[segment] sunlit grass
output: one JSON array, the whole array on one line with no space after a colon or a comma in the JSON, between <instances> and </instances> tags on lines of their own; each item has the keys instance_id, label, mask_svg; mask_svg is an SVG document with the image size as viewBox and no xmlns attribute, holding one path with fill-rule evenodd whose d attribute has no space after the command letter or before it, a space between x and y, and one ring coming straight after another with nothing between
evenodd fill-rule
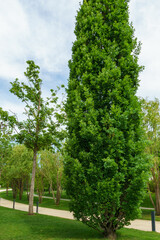
<instances>
[{"instance_id":1,"label":"sunlit grass","mask_svg":"<svg viewBox=\"0 0 160 240\"><path fill-rule=\"evenodd\" d=\"M82 239L88 240L92 239L93 240L100 240L104 239L102 234L86 226L80 222L73 220L68 220L55 217L48 216L37 214L31 216L26 213L16 210L9 209L0 207L0 240L77 240L75 239L84 240ZM117 232L117 240L160 240L160 234L152 232L146 232L137 230L129 229L122 229Z\"/></svg>"}]
</instances>

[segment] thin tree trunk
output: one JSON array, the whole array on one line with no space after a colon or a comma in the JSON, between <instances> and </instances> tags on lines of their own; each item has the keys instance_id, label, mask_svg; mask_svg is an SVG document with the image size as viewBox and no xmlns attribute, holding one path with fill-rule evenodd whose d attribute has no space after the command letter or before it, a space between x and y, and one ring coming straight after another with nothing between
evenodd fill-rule
<instances>
[{"instance_id":1,"label":"thin tree trunk","mask_svg":"<svg viewBox=\"0 0 160 240\"><path fill-rule=\"evenodd\" d=\"M33 163L32 173L31 184L30 188L29 201L29 215L33 215L34 214L33 209L34 193L35 179L36 167L37 153L37 149L34 150Z\"/></svg>"},{"instance_id":2,"label":"thin tree trunk","mask_svg":"<svg viewBox=\"0 0 160 240\"><path fill-rule=\"evenodd\" d=\"M27 178L26 182L27 194L27 199L29 202L29 178Z\"/></svg>"},{"instance_id":3,"label":"thin tree trunk","mask_svg":"<svg viewBox=\"0 0 160 240\"><path fill-rule=\"evenodd\" d=\"M57 174L57 188L56 201L56 205L59 205L60 204L61 192L61 174L62 176L61 172L59 177L59 171Z\"/></svg>"},{"instance_id":4,"label":"thin tree trunk","mask_svg":"<svg viewBox=\"0 0 160 240\"><path fill-rule=\"evenodd\" d=\"M149 185L148 183L148 191L151 202L154 208L156 209L155 204L152 197Z\"/></svg>"},{"instance_id":5,"label":"thin tree trunk","mask_svg":"<svg viewBox=\"0 0 160 240\"><path fill-rule=\"evenodd\" d=\"M8 196L8 194L9 184L7 184L6 187L6 196Z\"/></svg>"},{"instance_id":6,"label":"thin tree trunk","mask_svg":"<svg viewBox=\"0 0 160 240\"><path fill-rule=\"evenodd\" d=\"M39 203L42 203L42 199L43 193L40 189L40 191L38 191L39 199Z\"/></svg>"},{"instance_id":7,"label":"thin tree trunk","mask_svg":"<svg viewBox=\"0 0 160 240\"><path fill-rule=\"evenodd\" d=\"M21 178L20 183L19 196L19 200L22 200L23 192L23 180Z\"/></svg>"},{"instance_id":8,"label":"thin tree trunk","mask_svg":"<svg viewBox=\"0 0 160 240\"><path fill-rule=\"evenodd\" d=\"M59 205L60 204L61 194L61 187L59 186L57 186L57 190L56 199L56 205Z\"/></svg>"},{"instance_id":9,"label":"thin tree trunk","mask_svg":"<svg viewBox=\"0 0 160 240\"><path fill-rule=\"evenodd\" d=\"M49 196L51 192L51 187L49 183Z\"/></svg>"},{"instance_id":10,"label":"thin tree trunk","mask_svg":"<svg viewBox=\"0 0 160 240\"><path fill-rule=\"evenodd\" d=\"M156 193L156 215L158 215L159 217L160 213L160 197L159 184L157 184L156 190L155 195Z\"/></svg>"},{"instance_id":11,"label":"thin tree trunk","mask_svg":"<svg viewBox=\"0 0 160 240\"><path fill-rule=\"evenodd\" d=\"M54 202L56 203L56 199L55 196L52 185L52 181L50 184L50 186L51 190Z\"/></svg>"},{"instance_id":12,"label":"thin tree trunk","mask_svg":"<svg viewBox=\"0 0 160 240\"><path fill-rule=\"evenodd\" d=\"M44 192L43 188L40 188L37 190L39 198L39 203L42 203L43 198L42 197Z\"/></svg>"},{"instance_id":13,"label":"thin tree trunk","mask_svg":"<svg viewBox=\"0 0 160 240\"><path fill-rule=\"evenodd\" d=\"M17 195L17 183L15 179L13 179L12 182L12 189L13 195L13 199L16 199Z\"/></svg>"}]
</instances>

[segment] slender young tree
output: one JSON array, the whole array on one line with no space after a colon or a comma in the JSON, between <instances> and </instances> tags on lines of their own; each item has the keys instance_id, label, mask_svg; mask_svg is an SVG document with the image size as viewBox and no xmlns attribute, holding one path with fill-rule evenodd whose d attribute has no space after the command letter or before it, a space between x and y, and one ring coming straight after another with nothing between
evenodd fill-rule
<instances>
[{"instance_id":1,"label":"slender young tree","mask_svg":"<svg viewBox=\"0 0 160 240\"><path fill-rule=\"evenodd\" d=\"M12 87L10 90L10 92L17 96L21 101L25 103L25 110L26 120L19 122L17 119L17 125L19 130L16 136L17 141L24 144L28 148L33 150L33 163L31 183L30 187L29 202L29 214L32 215L33 213L33 204L34 194L35 178L37 155L38 151L42 149L51 147L53 145L59 146L59 140L63 139L63 134L61 133L59 128L63 120L61 113L56 111L57 106L60 107L60 105L56 103L58 99L56 95L57 91L51 90L51 97L46 99L46 101L43 100L41 86L42 88L42 81L39 76L39 66L35 65L34 61L27 61L28 66L26 72L24 73L29 83L21 82L17 79L13 82L11 82Z\"/></svg>"},{"instance_id":2,"label":"slender young tree","mask_svg":"<svg viewBox=\"0 0 160 240\"><path fill-rule=\"evenodd\" d=\"M114 239L116 238L116 231L137 217L141 201L143 196L148 166L143 153L145 142L143 138L141 107L136 95L136 93L139 83L138 77L140 72L143 68L138 65L138 55L140 50L140 46L134 36L134 30L131 24L129 23L128 0L84 0L78 12L75 30L76 39L72 48L72 57L69 63L70 73L67 91L66 111L67 115L68 138L66 144L66 151L65 168L67 191L71 199L70 210L74 212L74 216L79 220L91 227L103 232L104 236Z\"/></svg>"}]
</instances>

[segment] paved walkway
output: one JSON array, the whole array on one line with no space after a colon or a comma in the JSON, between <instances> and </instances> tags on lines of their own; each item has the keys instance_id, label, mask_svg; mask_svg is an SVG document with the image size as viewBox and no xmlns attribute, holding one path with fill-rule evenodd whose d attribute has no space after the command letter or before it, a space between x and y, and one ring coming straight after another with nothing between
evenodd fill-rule
<instances>
[{"instance_id":1,"label":"paved walkway","mask_svg":"<svg viewBox=\"0 0 160 240\"><path fill-rule=\"evenodd\" d=\"M68 211L58 210L54 209L46 208L39 207L38 209L38 213L41 214L46 215L59 217L67 219L71 219L73 220L74 218L72 213ZM131 221L131 225L127 226L126 227L126 228L130 228L135 229L146 231L152 231L151 222L152 221L146 220L133 220L135 221ZM6 200L2 198L0 198L0 206L1 206L9 208L13 208L13 202L8 200ZM15 202L15 209L28 212L28 205ZM159 232L160 234L160 221L158 222L157 220L156 225L156 232ZM36 207L34 207L34 212L36 212ZM1 193L1 189L0 191Z\"/></svg>"},{"instance_id":2,"label":"paved walkway","mask_svg":"<svg viewBox=\"0 0 160 240\"><path fill-rule=\"evenodd\" d=\"M53 197L46 196L42 196L42 198L51 199L53 199ZM67 199L61 198L61 200L66 201L70 201L70 199ZM36 195L35 193L34 196L38 197L37 193Z\"/></svg>"},{"instance_id":3,"label":"paved walkway","mask_svg":"<svg viewBox=\"0 0 160 240\"><path fill-rule=\"evenodd\" d=\"M69 219L74 219L73 216L73 214L68 211L52 209L48 208L39 207L38 209L38 213L40 214L53 216ZM13 202L2 198L0 198L0 206L1 206L9 208L13 208ZM15 209L28 212L28 206L27 204L23 204L19 203L16 202L15 205ZM36 207L34 207L34 212L36 212Z\"/></svg>"}]
</instances>

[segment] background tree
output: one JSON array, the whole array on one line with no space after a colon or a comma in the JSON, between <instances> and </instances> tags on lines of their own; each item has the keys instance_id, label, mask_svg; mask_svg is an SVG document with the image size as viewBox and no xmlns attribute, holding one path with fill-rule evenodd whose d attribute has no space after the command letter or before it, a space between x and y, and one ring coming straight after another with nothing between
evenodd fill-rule
<instances>
[{"instance_id":1,"label":"background tree","mask_svg":"<svg viewBox=\"0 0 160 240\"><path fill-rule=\"evenodd\" d=\"M22 198L24 188L28 181L29 181L31 172L32 162L33 155L32 151L30 151L23 145L14 145L12 148L12 149L8 158L6 158L5 164L2 172L2 176L3 182L6 182L12 189L13 194L13 198L16 199L18 193L20 201Z\"/></svg>"},{"instance_id":2,"label":"background tree","mask_svg":"<svg viewBox=\"0 0 160 240\"><path fill-rule=\"evenodd\" d=\"M156 214L160 216L160 101L156 98L153 100L143 99L142 102L142 107L144 114L144 125L147 137L149 143L146 149L147 153L151 156L151 170L152 180L154 188L156 198L155 199L156 201L153 200L151 193L150 185L148 185L150 198L153 205L156 210Z\"/></svg>"},{"instance_id":3,"label":"background tree","mask_svg":"<svg viewBox=\"0 0 160 240\"><path fill-rule=\"evenodd\" d=\"M57 206L58 204L59 206L61 195L62 189L61 189L63 173L63 159L61 154L59 153L61 152L53 153L50 151L45 150L40 152L40 160L41 158L40 164L42 169L42 173L48 182L50 186L50 189L52 193L53 199ZM54 190L56 190L56 195L55 197Z\"/></svg>"},{"instance_id":4,"label":"background tree","mask_svg":"<svg viewBox=\"0 0 160 240\"><path fill-rule=\"evenodd\" d=\"M8 170L8 173L10 181L10 185L12 188L13 194L13 198L16 199L18 193L20 201L22 198L24 188L30 178L31 170L32 170L32 166L33 152L25 147L24 145L15 145L12 150L12 152L10 158L7 163L6 166Z\"/></svg>"},{"instance_id":5,"label":"background tree","mask_svg":"<svg viewBox=\"0 0 160 240\"><path fill-rule=\"evenodd\" d=\"M136 96L136 92L139 84L138 76L142 68L138 64L138 56L140 48L134 36L134 30L131 24L129 24L128 1L124 0L84 0L77 15L75 31L76 39L72 48L72 58L69 63L70 73L67 92L66 112L67 114L68 139L66 145L65 171L67 178L67 192L71 198L70 210L74 212L74 216L79 220L91 227L103 232L104 236L114 239L116 230L126 225L138 215L141 201L143 197L148 165L143 153L145 144L143 137L141 109L140 104Z\"/></svg>"},{"instance_id":6,"label":"background tree","mask_svg":"<svg viewBox=\"0 0 160 240\"><path fill-rule=\"evenodd\" d=\"M28 148L33 150L33 163L31 183L30 189L29 200L29 214L33 214L33 200L34 196L35 176L36 169L37 155L38 151L42 149L51 147L53 145L60 146L59 139L63 138L63 134L61 134L60 127L61 123L64 121L59 108L59 112L56 111L56 107L61 105L57 105L57 101L58 99L56 95L57 91L51 90L51 97L46 99L46 101L43 100L41 86L42 88L42 81L39 76L39 66L35 65L34 61L27 61L28 66L26 72L24 73L29 83L21 82L17 79L11 83L12 87L10 91L25 103L25 110L26 120L19 122L17 119L17 124L19 131L16 136L17 141L24 144Z\"/></svg>"},{"instance_id":7,"label":"background tree","mask_svg":"<svg viewBox=\"0 0 160 240\"><path fill-rule=\"evenodd\" d=\"M2 181L3 183L3 184L6 188L6 192L8 195L9 180L4 168L6 164L6 163L10 157L11 151L12 151L13 141L13 132L15 121L15 117L13 116L9 116L8 112L2 110L4 109L0 108L0 185ZM2 178L2 174L3 172L3 176Z\"/></svg>"},{"instance_id":8,"label":"background tree","mask_svg":"<svg viewBox=\"0 0 160 240\"><path fill-rule=\"evenodd\" d=\"M1 180L1 175L3 170L4 164L5 166L6 161L10 154L12 149L12 145L13 145L11 142L11 137L10 132L7 131L7 128L6 130L4 126L3 129L1 127L0 140L0 178Z\"/></svg>"},{"instance_id":9,"label":"background tree","mask_svg":"<svg viewBox=\"0 0 160 240\"><path fill-rule=\"evenodd\" d=\"M9 155L11 151L12 147L12 138L13 128L15 120L15 118L9 115L7 111L3 111L1 107L0 110L0 178L1 180L1 175L3 168L4 163L5 165L5 160Z\"/></svg>"}]
</instances>

